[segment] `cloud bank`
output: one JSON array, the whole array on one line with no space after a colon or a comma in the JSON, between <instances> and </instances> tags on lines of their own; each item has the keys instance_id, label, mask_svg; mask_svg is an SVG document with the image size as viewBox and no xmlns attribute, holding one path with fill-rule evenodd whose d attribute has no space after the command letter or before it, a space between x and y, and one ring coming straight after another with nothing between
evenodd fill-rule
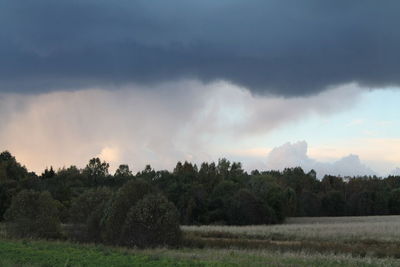
<instances>
[{"instance_id":1,"label":"cloud bank","mask_svg":"<svg viewBox=\"0 0 400 267\"><path fill-rule=\"evenodd\" d=\"M320 162L311 158L307 154L308 144L304 141L300 141L293 144L289 142L281 146L275 148L267 155L267 169L283 170L284 168L301 166L307 172L313 169L317 172L317 177L321 178L326 174L330 175L353 176L376 175L376 172L375 172L361 162L358 156L351 154L331 163Z\"/></svg>"},{"instance_id":2,"label":"cloud bank","mask_svg":"<svg viewBox=\"0 0 400 267\"><path fill-rule=\"evenodd\" d=\"M312 97L286 98L279 97L261 98L253 96L249 91L227 82L203 83L189 80L164 84L150 90L146 87L134 85L116 90L108 90L97 88L75 91L52 92L32 95L4 93L0 95L0 148L9 150L30 169L40 172L47 166L60 167L73 164L83 167L92 156L99 156L110 162L114 168L121 163L128 163L137 171L149 163L155 167L172 169L177 161L188 160L194 162L209 161L229 156L231 151L245 144L247 140L278 128L287 123L297 121L311 114L330 114L348 109L358 99L361 89L353 85L349 85L324 92Z\"/></svg>"},{"instance_id":3,"label":"cloud bank","mask_svg":"<svg viewBox=\"0 0 400 267\"><path fill-rule=\"evenodd\" d=\"M382 87L400 84L398 49L400 45L399 17L400 2L395 0L379 1L332 1L328 3L316 0L296 1L266 0L184 0L156 1L140 0L135 1L121 0L112 1L96 0L38 0L34 1L4 0L0 2L0 92L43 92L52 90L100 87L110 89L133 83L153 85L168 81L195 79L204 82L223 80L248 88L255 94L272 94L282 96L301 96L315 94L333 86L354 82L366 87Z\"/></svg>"}]
</instances>

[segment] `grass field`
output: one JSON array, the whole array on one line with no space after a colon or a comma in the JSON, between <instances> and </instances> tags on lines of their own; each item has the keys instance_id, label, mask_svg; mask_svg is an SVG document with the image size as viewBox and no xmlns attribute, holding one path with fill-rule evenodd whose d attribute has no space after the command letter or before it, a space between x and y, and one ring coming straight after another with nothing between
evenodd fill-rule
<instances>
[{"instance_id":1,"label":"grass field","mask_svg":"<svg viewBox=\"0 0 400 267\"><path fill-rule=\"evenodd\" d=\"M174 250L162 248L147 250L140 250L121 248L114 248L101 245L87 245L64 242L46 241L18 240L7 239L2 228L0 226L0 266L10 267L41 266L94 266L98 267L107 266L400 266L400 216L377 216L371 217L290 218L284 225L262 226L183 226L185 239L183 248Z\"/></svg>"},{"instance_id":2,"label":"grass field","mask_svg":"<svg viewBox=\"0 0 400 267\"><path fill-rule=\"evenodd\" d=\"M171 250L165 249L143 250L132 250L91 245L80 245L68 243L44 241L22 241L2 240L0 243L0 266L8 267L15 266L23 267L27 266L38 267L56 267L79 266L83 267L136 266L217 266L264 266L268 265L273 266L394 266L399 265L398 260L390 259L363 258L329 254L325 255L317 254L293 253L275 253L266 251L254 250L232 250L189 249Z\"/></svg>"}]
</instances>

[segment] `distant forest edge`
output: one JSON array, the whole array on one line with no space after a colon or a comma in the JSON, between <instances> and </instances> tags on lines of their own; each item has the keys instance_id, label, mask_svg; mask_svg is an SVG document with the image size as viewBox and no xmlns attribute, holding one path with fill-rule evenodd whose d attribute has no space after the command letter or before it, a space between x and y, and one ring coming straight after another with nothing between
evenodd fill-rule
<instances>
[{"instance_id":1,"label":"distant forest edge","mask_svg":"<svg viewBox=\"0 0 400 267\"><path fill-rule=\"evenodd\" d=\"M108 222L116 227L122 227L130 213L132 217L131 223L137 223L134 218L138 217L144 209L129 212L131 206L140 199L134 194L141 194L142 201L147 193L153 195L141 204L150 206L154 202L166 210L156 212L176 212L178 224L192 225L216 224L239 225L274 224L283 222L286 217L301 216L346 216L389 215L400 214L400 176L389 176L385 178L374 177L340 177L327 175L320 180L316 178L315 170L305 173L300 167L288 168L282 171L261 171L255 170L248 173L242 169L241 163L221 159L216 163L202 163L199 167L189 162L178 163L172 172L165 170L157 171L148 166L143 170L134 175L127 165L120 165L113 176L109 171L109 164L97 158L91 159L84 169L80 169L74 166L57 170L47 169L40 175L30 172L15 159L9 151L0 153L0 221L7 219L7 211L13 203L19 202L13 199L21 192L25 194L21 199L34 198L34 193L40 193L43 201L55 201L57 209L57 220L67 225L74 222L83 224L91 222L102 231L95 238L107 238L107 230L103 231L101 224L116 216L121 222ZM18 218L18 213L8 212L10 218ZM120 211L120 215L111 213Z\"/></svg>"}]
</instances>

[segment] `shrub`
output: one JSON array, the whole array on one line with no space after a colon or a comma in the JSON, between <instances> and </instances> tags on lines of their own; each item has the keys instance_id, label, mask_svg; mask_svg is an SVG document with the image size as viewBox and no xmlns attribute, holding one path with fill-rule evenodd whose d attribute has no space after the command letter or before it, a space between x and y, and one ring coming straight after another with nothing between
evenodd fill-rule
<instances>
[{"instance_id":1,"label":"shrub","mask_svg":"<svg viewBox=\"0 0 400 267\"><path fill-rule=\"evenodd\" d=\"M150 193L154 192L154 190L150 184L142 180L132 180L119 189L117 193L107 206L104 211L104 224L105 229L103 233L103 240L110 244L114 244L115 245L119 244L122 237L121 234L122 228L125 222L128 213L131 208L140 200L146 195Z\"/></svg>"},{"instance_id":2,"label":"shrub","mask_svg":"<svg viewBox=\"0 0 400 267\"><path fill-rule=\"evenodd\" d=\"M165 197L159 194L150 194L138 202L135 206L131 208L127 216L123 229L123 244L132 247L136 246L141 248L145 247L166 246L179 246L181 239L181 231L179 225L179 214L173 203L168 201Z\"/></svg>"},{"instance_id":3,"label":"shrub","mask_svg":"<svg viewBox=\"0 0 400 267\"><path fill-rule=\"evenodd\" d=\"M112 193L109 189L105 188L100 188L87 191L76 198L73 201L69 212L70 216L69 220L72 224L72 226L69 230L69 236L73 239L80 241L86 241L97 242L101 241L101 233L102 227L101 222L103 215L104 208L106 204L112 197Z\"/></svg>"},{"instance_id":4,"label":"shrub","mask_svg":"<svg viewBox=\"0 0 400 267\"><path fill-rule=\"evenodd\" d=\"M8 234L14 237L27 237L50 238L57 238L60 234L60 224L58 208L59 205L57 201L52 198L50 192L37 192L30 190L23 190L13 198L10 208L6 211L5 216Z\"/></svg>"}]
</instances>

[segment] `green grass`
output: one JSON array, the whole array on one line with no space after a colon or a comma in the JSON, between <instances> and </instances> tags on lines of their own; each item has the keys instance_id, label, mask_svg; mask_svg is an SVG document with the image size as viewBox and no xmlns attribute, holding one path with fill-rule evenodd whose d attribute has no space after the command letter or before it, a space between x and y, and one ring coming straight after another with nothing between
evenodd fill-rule
<instances>
[{"instance_id":1,"label":"green grass","mask_svg":"<svg viewBox=\"0 0 400 267\"><path fill-rule=\"evenodd\" d=\"M159 257L155 254L153 255L142 253L134 253L103 246L95 246L56 242L42 241L20 241L2 240L0 243L0 260L1 266L39 266L43 267L72 266L92 267L113 266L204 266L205 264L200 261L195 262L191 260L177 260L164 257Z\"/></svg>"},{"instance_id":2,"label":"green grass","mask_svg":"<svg viewBox=\"0 0 400 267\"><path fill-rule=\"evenodd\" d=\"M400 261L388 258L384 259L351 257L347 255L320 254L304 253L281 253L257 250L240 250L232 249L228 250L224 249L217 250L205 249L185 249L175 250L163 249L141 250L130 250L122 248L114 248L102 246L88 245L82 245L64 242L7 240L0 240L0 266L9 267L23 267L30 266L34 267L83 266L89 267L116 266L227 266L396 266L400 265Z\"/></svg>"}]
</instances>

